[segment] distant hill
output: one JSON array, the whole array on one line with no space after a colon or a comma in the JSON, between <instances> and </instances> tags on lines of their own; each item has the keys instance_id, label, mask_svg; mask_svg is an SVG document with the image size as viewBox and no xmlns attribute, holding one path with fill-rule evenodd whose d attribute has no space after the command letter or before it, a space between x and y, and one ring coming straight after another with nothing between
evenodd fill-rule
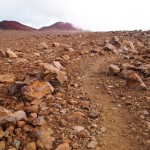
<instances>
[{"instance_id":1,"label":"distant hill","mask_svg":"<svg viewBox=\"0 0 150 150\"><path fill-rule=\"evenodd\" d=\"M0 22L0 29L5 30L22 30L26 31L37 30L33 28L22 24L18 22L14 21L4 21Z\"/></svg>"},{"instance_id":2,"label":"distant hill","mask_svg":"<svg viewBox=\"0 0 150 150\"><path fill-rule=\"evenodd\" d=\"M77 31L81 31L81 29L79 29L73 26L73 25L69 23L59 22L55 22L57 23L52 24L54 25L46 26L39 29L43 31L48 30L68 30Z\"/></svg>"}]
</instances>

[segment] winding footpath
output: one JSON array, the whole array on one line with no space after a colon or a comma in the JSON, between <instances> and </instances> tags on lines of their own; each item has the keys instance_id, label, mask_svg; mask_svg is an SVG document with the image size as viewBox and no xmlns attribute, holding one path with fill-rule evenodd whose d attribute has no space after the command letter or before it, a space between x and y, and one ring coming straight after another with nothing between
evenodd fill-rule
<instances>
[{"instance_id":1,"label":"winding footpath","mask_svg":"<svg viewBox=\"0 0 150 150\"><path fill-rule=\"evenodd\" d=\"M101 71L108 66L108 64L114 63L116 59L113 55L113 57L109 57L101 56L103 57L98 57L95 59L89 57L84 60L82 59L78 60L75 62L77 66L80 66L78 70L79 74L79 76L81 76L81 81L83 86L82 88L87 95L88 98L92 99L93 105L95 105L97 110L101 112L102 124L102 125L104 132L103 136L99 140L99 142L101 146L101 150L138 150L142 149L142 145L137 141L135 136L132 134L132 130L130 127L130 121L136 127L138 128L136 124L134 123L134 119L131 115L126 108L122 107L115 103L112 103L113 99L113 97L108 94L103 92L104 90L97 86L99 80L100 81L101 80L99 74L100 70ZM85 74L82 78L81 73L82 75Z\"/></svg>"}]
</instances>

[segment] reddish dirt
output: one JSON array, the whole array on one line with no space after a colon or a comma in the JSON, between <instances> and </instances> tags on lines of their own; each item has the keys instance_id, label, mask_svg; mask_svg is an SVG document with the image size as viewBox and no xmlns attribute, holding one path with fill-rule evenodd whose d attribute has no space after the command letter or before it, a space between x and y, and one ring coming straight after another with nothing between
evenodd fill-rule
<instances>
[{"instance_id":1,"label":"reddish dirt","mask_svg":"<svg viewBox=\"0 0 150 150\"><path fill-rule=\"evenodd\" d=\"M13 73L16 77L16 83L33 80L47 80L46 78L42 79L45 75L45 71L39 63L47 63L52 64L55 60L59 61L64 68L63 71L67 71L68 80L66 84L61 86L53 79L55 82L50 82L54 87L55 91L52 96L53 97L50 101L45 97L40 99L38 109L34 112L39 116L43 116L47 124L41 127L50 127L53 131L51 140L52 144L52 150L54 150L63 143L68 143L70 149L84 150L89 149L88 145L90 141L96 141L96 146L92 149L99 150L149 150L150 144L150 130L147 126L147 122L150 122L150 94L149 90L150 82L149 77L145 77L142 73L138 73L149 89L146 91L138 91L127 87L124 80L116 76L108 75L108 69L110 64L116 64L118 65L127 62L123 55L117 55L110 51L105 51L104 47L106 40L111 39L114 35L121 39L131 40L136 46L136 41L140 41L146 47L150 49L150 42L149 38L150 34L147 32L136 31L130 32L118 32L92 33L50 32L21 32L11 31L1 31L0 38L0 50L4 51L9 47L20 58L24 58L28 60L28 63L18 63L16 58L11 59L0 55L0 75L3 74ZM5 133L10 126L14 127L13 133L8 135L8 137L2 136L2 140L5 144L6 149L15 147L13 143L15 139L21 142L18 149L22 149L32 142L36 144L36 148L40 150L36 133L40 126L31 121L29 107L35 107L28 99L24 97L23 93L19 92L12 96L8 95L11 84L0 84L0 106L1 106L13 112L20 110L26 111L27 119L22 122L26 124L21 128L16 124L12 124L2 125L0 129ZM128 61L134 63L140 60L144 64L150 64L150 59L142 56L149 56L149 52L136 55L127 54L133 57ZM73 126L80 126L85 128L86 130L76 133L71 130ZM48 45L48 49L39 50L37 45L44 41ZM96 111L96 117L90 116L92 110ZM53 47L55 42L60 43L60 46ZM66 60L61 57L65 55L69 55ZM61 111L68 111L63 116ZM42 111L45 107L46 104L47 111ZM96 53L95 49L99 49L100 51ZM53 76L49 78L55 78Z\"/></svg>"}]
</instances>

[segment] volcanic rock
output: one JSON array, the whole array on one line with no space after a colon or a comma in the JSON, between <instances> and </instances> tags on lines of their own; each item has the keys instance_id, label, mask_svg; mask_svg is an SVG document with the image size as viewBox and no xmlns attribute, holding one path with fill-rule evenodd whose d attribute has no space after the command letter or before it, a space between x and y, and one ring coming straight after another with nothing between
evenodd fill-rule
<instances>
[{"instance_id":1,"label":"volcanic rock","mask_svg":"<svg viewBox=\"0 0 150 150\"><path fill-rule=\"evenodd\" d=\"M36 150L36 146L35 142L30 142L32 143L28 143L27 146L22 150Z\"/></svg>"},{"instance_id":2,"label":"volcanic rock","mask_svg":"<svg viewBox=\"0 0 150 150\"><path fill-rule=\"evenodd\" d=\"M0 54L2 57L6 57L6 52L2 49L0 49Z\"/></svg>"},{"instance_id":3,"label":"volcanic rock","mask_svg":"<svg viewBox=\"0 0 150 150\"><path fill-rule=\"evenodd\" d=\"M53 42L53 47L60 47L61 44L57 42L55 42L54 44Z\"/></svg>"},{"instance_id":4,"label":"volcanic rock","mask_svg":"<svg viewBox=\"0 0 150 150\"><path fill-rule=\"evenodd\" d=\"M42 63L44 64L41 64L44 68L45 69L49 72L52 73L56 73L60 71L59 69L52 65L47 63Z\"/></svg>"},{"instance_id":5,"label":"volcanic rock","mask_svg":"<svg viewBox=\"0 0 150 150\"><path fill-rule=\"evenodd\" d=\"M88 148L94 149L97 145L98 143L96 141L92 141L87 145L87 149Z\"/></svg>"},{"instance_id":6,"label":"volcanic rock","mask_svg":"<svg viewBox=\"0 0 150 150\"><path fill-rule=\"evenodd\" d=\"M45 118L44 120L43 116L37 116L39 117L35 119L32 124L36 126L38 125L39 126L45 125L46 123Z\"/></svg>"},{"instance_id":7,"label":"volcanic rock","mask_svg":"<svg viewBox=\"0 0 150 150\"><path fill-rule=\"evenodd\" d=\"M37 100L35 99L40 99L46 95L50 93L53 93L54 91L54 89L49 82L41 81L37 81L39 80L35 81L27 86L22 88L22 91L27 99L30 101Z\"/></svg>"},{"instance_id":8,"label":"volcanic rock","mask_svg":"<svg viewBox=\"0 0 150 150\"><path fill-rule=\"evenodd\" d=\"M57 150L71 150L71 148L68 143L62 143L64 144L60 144L56 149Z\"/></svg>"},{"instance_id":9,"label":"volcanic rock","mask_svg":"<svg viewBox=\"0 0 150 150\"><path fill-rule=\"evenodd\" d=\"M48 45L44 42L41 42L37 47L38 50L41 50L48 49Z\"/></svg>"},{"instance_id":10,"label":"volcanic rock","mask_svg":"<svg viewBox=\"0 0 150 150\"><path fill-rule=\"evenodd\" d=\"M62 58L65 60L69 60L71 58L67 55L63 55Z\"/></svg>"},{"instance_id":11,"label":"volcanic rock","mask_svg":"<svg viewBox=\"0 0 150 150\"><path fill-rule=\"evenodd\" d=\"M83 128L85 127L79 126L73 126L72 128L77 132L79 132L85 129Z\"/></svg>"},{"instance_id":12,"label":"volcanic rock","mask_svg":"<svg viewBox=\"0 0 150 150\"><path fill-rule=\"evenodd\" d=\"M116 49L117 48L113 45L109 43L107 43L104 48L105 51L112 51Z\"/></svg>"},{"instance_id":13,"label":"volcanic rock","mask_svg":"<svg viewBox=\"0 0 150 150\"><path fill-rule=\"evenodd\" d=\"M27 59L23 58L16 58L16 63L28 63L29 61Z\"/></svg>"},{"instance_id":14,"label":"volcanic rock","mask_svg":"<svg viewBox=\"0 0 150 150\"><path fill-rule=\"evenodd\" d=\"M37 148L41 149L50 150L52 147L52 145L55 140L55 138L51 136L53 132L50 128L42 128L38 130L37 131L38 140L36 142Z\"/></svg>"},{"instance_id":15,"label":"volcanic rock","mask_svg":"<svg viewBox=\"0 0 150 150\"><path fill-rule=\"evenodd\" d=\"M120 72L120 68L117 66L113 64L112 63L109 67L108 74L113 75L118 75Z\"/></svg>"},{"instance_id":16,"label":"volcanic rock","mask_svg":"<svg viewBox=\"0 0 150 150\"><path fill-rule=\"evenodd\" d=\"M99 116L99 112L95 110L92 109L90 112L89 117L92 118L97 118Z\"/></svg>"},{"instance_id":17,"label":"volcanic rock","mask_svg":"<svg viewBox=\"0 0 150 150\"><path fill-rule=\"evenodd\" d=\"M58 73L57 71L57 78L59 82L61 85L61 86L65 85L63 84L66 83L68 79L67 77L67 73L63 71L59 71Z\"/></svg>"},{"instance_id":18,"label":"volcanic rock","mask_svg":"<svg viewBox=\"0 0 150 150\"><path fill-rule=\"evenodd\" d=\"M8 49L6 51L6 55L10 58L17 58L18 57L12 50Z\"/></svg>"},{"instance_id":19,"label":"volcanic rock","mask_svg":"<svg viewBox=\"0 0 150 150\"><path fill-rule=\"evenodd\" d=\"M133 89L142 90L147 90L147 86L145 84L139 76L138 74L133 71L124 69L121 73L120 76L127 81L126 82L127 87L129 87Z\"/></svg>"},{"instance_id":20,"label":"volcanic rock","mask_svg":"<svg viewBox=\"0 0 150 150\"><path fill-rule=\"evenodd\" d=\"M145 74L149 75L150 73L150 64L144 64L146 65L142 65L137 68L139 71Z\"/></svg>"},{"instance_id":21,"label":"volcanic rock","mask_svg":"<svg viewBox=\"0 0 150 150\"><path fill-rule=\"evenodd\" d=\"M119 38L117 36L113 36L115 37L111 38L110 43L114 45L120 44L119 43Z\"/></svg>"},{"instance_id":22,"label":"volcanic rock","mask_svg":"<svg viewBox=\"0 0 150 150\"><path fill-rule=\"evenodd\" d=\"M18 149L21 143L20 141L15 139L13 143L11 144Z\"/></svg>"},{"instance_id":23,"label":"volcanic rock","mask_svg":"<svg viewBox=\"0 0 150 150\"><path fill-rule=\"evenodd\" d=\"M0 83L7 83L5 84L9 83L8 84L15 82L16 79L15 75L11 74L2 74L4 75L0 75Z\"/></svg>"},{"instance_id":24,"label":"volcanic rock","mask_svg":"<svg viewBox=\"0 0 150 150\"><path fill-rule=\"evenodd\" d=\"M14 113L13 113L10 111L2 107L0 107L0 124L4 124L10 122L17 123L15 122L23 119L26 119L27 117L25 112L21 110Z\"/></svg>"},{"instance_id":25,"label":"volcanic rock","mask_svg":"<svg viewBox=\"0 0 150 150\"><path fill-rule=\"evenodd\" d=\"M18 121L23 119L26 120L27 118L26 113L24 111L20 110L18 111L17 111L12 114L16 119Z\"/></svg>"},{"instance_id":26,"label":"volcanic rock","mask_svg":"<svg viewBox=\"0 0 150 150\"><path fill-rule=\"evenodd\" d=\"M60 70L61 69L63 69L63 66L59 63L61 62L55 61L53 62L55 67Z\"/></svg>"},{"instance_id":27,"label":"volcanic rock","mask_svg":"<svg viewBox=\"0 0 150 150\"><path fill-rule=\"evenodd\" d=\"M135 47L133 43L133 42L125 40L123 40L123 45L130 49L135 49Z\"/></svg>"}]
</instances>

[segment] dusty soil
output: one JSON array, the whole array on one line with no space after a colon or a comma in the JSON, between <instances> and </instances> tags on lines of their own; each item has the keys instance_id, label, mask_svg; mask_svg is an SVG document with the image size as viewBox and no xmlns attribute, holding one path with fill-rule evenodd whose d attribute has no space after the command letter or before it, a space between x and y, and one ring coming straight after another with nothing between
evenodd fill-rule
<instances>
[{"instance_id":1,"label":"dusty soil","mask_svg":"<svg viewBox=\"0 0 150 150\"><path fill-rule=\"evenodd\" d=\"M0 83L0 106L4 107L12 112L23 110L27 116L27 120L24 120L24 125L20 127L15 123L1 124L1 130L6 133L9 127L13 126L14 130L7 136L0 136L6 150L13 147L16 149L29 149L28 144L30 143L34 144L33 149L56 149L60 146L62 150L68 149L76 149L81 150L92 149L88 146L91 141L97 142L93 149L99 150L148 150L150 146L150 128L147 123L150 122L150 95L149 88L150 84L149 75L148 77L138 72L138 73L148 88L146 91L141 91L130 88L126 86L126 81L118 76L113 76L108 74L108 71L110 64L114 64L118 65L129 62L131 64L142 60L142 64L149 64L149 58L142 59L145 55L149 56L149 52L136 55L130 54L117 54L111 51L105 51L104 47L107 40L115 36L121 39L132 41L135 46L137 41L140 41L145 47L150 49L150 34L147 32L136 31L130 32L117 32L95 33L68 33L64 32L60 33L30 32L1 31L0 38L0 50L4 51L9 48L20 58L24 58L28 60L28 62L17 63L17 58L11 58L0 55L0 75L4 75L10 73L16 75L15 83L17 84L24 81L45 80L43 66L39 65L41 63L47 63L51 64L55 61L59 61L64 68L64 71L67 73L68 79L64 86L55 84L49 81L56 91L52 94L54 100L48 100L46 96L39 100L38 110L34 111L38 116L42 116L45 120L47 125L41 123L40 127L47 128L51 128L53 132L52 137L55 139L51 141L53 145L48 148L43 147L37 142L39 137L36 134L39 129L39 125L34 122L30 121L32 111L30 112L27 108L31 108L35 106L21 91L14 93L10 96L8 93L12 84L8 83ZM77 133L71 130L75 126L85 127L83 128L85 129ZM44 49L38 49L38 45L43 41L47 44L48 48ZM68 143L70 147L62 147L62 143ZM66 60L61 57L65 55L70 56ZM131 59L126 60L124 56L131 56ZM20 142L19 147L13 140L16 140ZM44 106L48 107L46 111L42 111ZM59 43L58 46L52 46L55 42ZM90 115L93 110L95 111L94 115ZM62 115L64 111L68 112ZM92 52L96 49L100 50ZM43 140L41 143L45 144Z\"/></svg>"}]
</instances>

